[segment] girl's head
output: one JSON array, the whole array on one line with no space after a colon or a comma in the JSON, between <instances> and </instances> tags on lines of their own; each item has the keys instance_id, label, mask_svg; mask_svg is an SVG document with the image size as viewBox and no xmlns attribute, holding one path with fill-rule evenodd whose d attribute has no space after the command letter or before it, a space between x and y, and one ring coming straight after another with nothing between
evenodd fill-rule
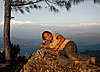
<instances>
[{"instance_id":1,"label":"girl's head","mask_svg":"<svg viewBox=\"0 0 100 72\"><path fill-rule=\"evenodd\" d=\"M48 31L44 31L42 34L42 35L43 40L48 40L49 41L53 39L52 34L52 33Z\"/></svg>"}]
</instances>

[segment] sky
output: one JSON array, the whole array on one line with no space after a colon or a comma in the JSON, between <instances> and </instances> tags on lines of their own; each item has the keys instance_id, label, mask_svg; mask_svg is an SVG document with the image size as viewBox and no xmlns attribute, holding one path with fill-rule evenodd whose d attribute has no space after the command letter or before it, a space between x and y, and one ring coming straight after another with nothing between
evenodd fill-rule
<instances>
[{"instance_id":1,"label":"sky","mask_svg":"<svg viewBox=\"0 0 100 72\"><path fill-rule=\"evenodd\" d=\"M19 12L12 11L12 15L14 18L15 16L14 21L25 22L30 22L34 24L41 24L48 25L63 26L72 25L87 24L100 24L100 5L98 4L94 4L92 0L87 0L89 1L85 1L84 3L77 4L79 5L73 5L70 10L71 11L66 11L66 9L62 8L64 9L59 9L59 12L58 13L50 12L49 9L45 9L43 8L39 10L37 9L32 9L30 13L25 12L25 14L22 14ZM2 22L4 18L4 4L3 0L1 0L0 3L0 22Z\"/></svg>"}]
</instances>

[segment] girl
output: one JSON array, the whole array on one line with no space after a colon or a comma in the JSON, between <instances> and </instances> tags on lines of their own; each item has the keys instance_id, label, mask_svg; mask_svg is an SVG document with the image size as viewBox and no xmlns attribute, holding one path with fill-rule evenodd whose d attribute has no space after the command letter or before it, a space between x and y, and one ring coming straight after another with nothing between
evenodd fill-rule
<instances>
[{"instance_id":1,"label":"girl","mask_svg":"<svg viewBox=\"0 0 100 72\"><path fill-rule=\"evenodd\" d=\"M82 54L76 53L77 47L75 43L73 41L65 39L63 36L58 33L54 33L54 36L52 36L52 33L48 31L44 31L42 34L42 37L44 41L40 44L40 47L46 48L50 48L51 52L53 52L58 51L60 56L62 55L68 57L69 59L74 61L74 63L82 63L87 60L91 60L93 64L95 62L95 58L94 57L90 57ZM48 44L44 44L48 41L50 41L50 43Z\"/></svg>"}]
</instances>

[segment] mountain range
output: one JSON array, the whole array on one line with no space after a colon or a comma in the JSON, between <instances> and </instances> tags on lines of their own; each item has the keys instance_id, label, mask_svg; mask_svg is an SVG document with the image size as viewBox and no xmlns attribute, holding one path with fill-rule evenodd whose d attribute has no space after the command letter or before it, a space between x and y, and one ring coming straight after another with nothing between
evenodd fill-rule
<instances>
[{"instance_id":1,"label":"mountain range","mask_svg":"<svg viewBox=\"0 0 100 72\"><path fill-rule=\"evenodd\" d=\"M11 24L11 42L14 44L19 44L20 48L21 46L21 50L20 54L23 55L25 55L26 51L27 52L30 54L35 51L41 48L39 46L42 41L42 36L41 36L43 31L48 30L52 32L54 34L55 32L59 33L65 37L66 38L72 40L76 43L78 47L78 51L81 51L89 49L90 50L100 50L100 32L99 34L100 29L100 25L98 24L99 25L93 24L95 25L91 24L93 25L78 25L74 26L76 25L64 26L65 27L61 26L49 26L45 24L40 25L38 24ZM4 25L0 24L0 48L1 48L5 47L3 45L3 26Z\"/></svg>"}]
</instances>

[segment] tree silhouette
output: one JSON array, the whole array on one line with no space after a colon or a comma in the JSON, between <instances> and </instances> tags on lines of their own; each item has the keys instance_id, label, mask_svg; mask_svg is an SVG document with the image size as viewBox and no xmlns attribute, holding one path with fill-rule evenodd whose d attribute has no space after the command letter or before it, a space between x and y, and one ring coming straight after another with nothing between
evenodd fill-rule
<instances>
[{"instance_id":1,"label":"tree silhouette","mask_svg":"<svg viewBox=\"0 0 100 72\"><path fill-rule=\"evenodd\" d=\"M75 5L81 3L79 2L83 2L86 0L4 0L5 2L5 8L4 23L4 41L5 55L5 59L6 61L10 61L11 59L11 54L10 56L11 52L11 48L10 33L10 19L14 17L11 17L11 9L12 11L15 10L16 12L19 11L23 14L24 14L24 11L30 12L30 9L35 9L33 8L40 9L44 6L37 4L41 2L42 2L46 4L45 8L47 8L51 10L49 11L58 12L59 11L58 7L65 8L66 8L67 11L69 11L71 7L72 3L73 4ZM100 5L100 1L98 0L93 0L95 4L96 3L99 3Z\"/></svg>"}]
</instances>

